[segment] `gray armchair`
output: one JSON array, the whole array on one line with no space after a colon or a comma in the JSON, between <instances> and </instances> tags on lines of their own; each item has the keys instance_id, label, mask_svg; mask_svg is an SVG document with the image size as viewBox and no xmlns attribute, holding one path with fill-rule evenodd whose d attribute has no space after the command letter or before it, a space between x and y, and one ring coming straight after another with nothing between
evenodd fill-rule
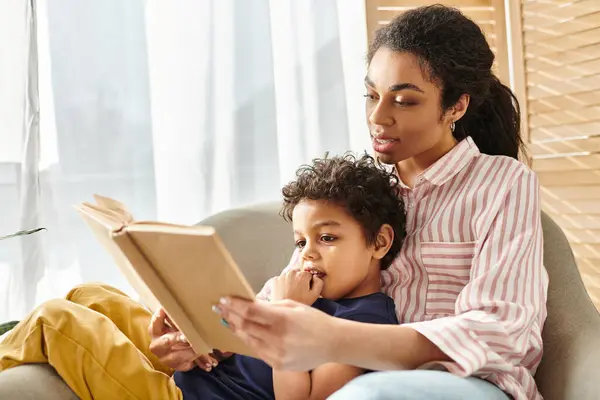
<instances>
[{"instance_id":1,"label":"gray armchair","mask_svg":"<svg viewBox=\"0 0 600 400\"><path fill-rule=\"evenodd\" d=\"M589 297L577 268L571 248L561 228L544 213L542 219L544 234L544 262L549 273L550 281L548 296L548 317L543 331L544 355L535 377L538 387L546 400L567 400L600 399L600 315Z\"/></svg>"},{"instance_id":2,"label":"gray armchair","mask_svg":"<svg viewBox=\"0 0 600 400\"><path fill-rule=\"evenodd\" d=\"M543 334L545 353L536 376L537 383L545 399L552 400L597 400L600 395L600 317L586 292L576 266L570 246L562 231L545 213L542 217L545 243L544 250L545 263L550 276L548 303L549 314ZM290 257L292 249L290 226L278 215L279 203L268 203L219 213L201 223L216 227L219 233L253 286L258 291L266 279L279 273ZM48 365L29 365L15 368L0 374L0 399L20 399L59 400L76 399L76 397Z\"/></svg>"}]
</instances>

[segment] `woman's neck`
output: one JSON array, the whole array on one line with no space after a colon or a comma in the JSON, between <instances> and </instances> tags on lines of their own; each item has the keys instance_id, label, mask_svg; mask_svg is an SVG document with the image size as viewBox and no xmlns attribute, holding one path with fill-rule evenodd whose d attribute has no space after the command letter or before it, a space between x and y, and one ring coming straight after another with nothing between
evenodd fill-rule
<instances>
[{"instance_id":1,"label":"woman's neck","mask_svg":"<svg viewBox=\"0 0 600 400\"><path fill-rule=\"evenodd\" d=\"M432 165L455 147L458 142L452 135L447 139L441 140L433 147L423 152L405 160L401 161L396 164L397 173L404 184L411 188L414 187L414 181L420 174Z\"/></svg>"}]
</instances>

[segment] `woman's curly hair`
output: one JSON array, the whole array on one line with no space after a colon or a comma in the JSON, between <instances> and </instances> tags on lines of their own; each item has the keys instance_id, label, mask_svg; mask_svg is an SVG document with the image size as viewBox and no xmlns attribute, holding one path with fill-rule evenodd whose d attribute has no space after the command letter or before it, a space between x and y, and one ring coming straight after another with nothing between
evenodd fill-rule
<instances>
[{"instance_id":1,"label":"woman's curly hair","mask_svg":"<svg viewBox=\"0 0 600 400\"><path fill-rule=\"evenodd\" d=\"M366 154L359 158L349 153L342 156L318 158L313 160L312 165L303 165L296 172L297 179L287 184L282 190L284 200L281 214L287 221L291 221L294 209L302 200L323 200L342 206L363 228L368 245L375 244L380 228L387 223L393 228L394 236L390 249L381 262L381 269L387 269L399 252L406 234L406 221L404 205L399 195L399 182L396 175L387 171L372 157Z\"/></svg>"}]
</instances>

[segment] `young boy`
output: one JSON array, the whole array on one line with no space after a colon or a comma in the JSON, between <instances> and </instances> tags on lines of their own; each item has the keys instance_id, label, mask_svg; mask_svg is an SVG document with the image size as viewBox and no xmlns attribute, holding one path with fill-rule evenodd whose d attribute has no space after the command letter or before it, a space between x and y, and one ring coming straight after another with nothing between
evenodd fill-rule
<instances>
[{"instance_id":1,"label":"young boy","mask_svg":"<svg viewBox=\"0 0 600 400\"><path fill-rule=\"evenodd\" d=\"M105 286L86 285L73 290L66 299L50 301L41 306L15 328L0 345L0 371L23 363L49 362L80 398L85 399L292 399L324 399L365 370L347 365L325 364L310 372L273 371L266 363L250 357L235 355L223 361L209 372L198 368L185 372L174 372L160 362L148 349L149 338L146 330L150 316L144 308L115 289ZM336 317L371 323L398 324L392 299L380 293L380 270L388 267L400 249L404 235L405 216L395 176L380 168L370 156L358 159L348 156L313 160L313 165L301 167L297 173L297 179L283 188L284 203L282 213L285 219L292 220L297 251L296 268L274 279L271 301L290 299L308 304Z\"/></svg>"}]
</instances>

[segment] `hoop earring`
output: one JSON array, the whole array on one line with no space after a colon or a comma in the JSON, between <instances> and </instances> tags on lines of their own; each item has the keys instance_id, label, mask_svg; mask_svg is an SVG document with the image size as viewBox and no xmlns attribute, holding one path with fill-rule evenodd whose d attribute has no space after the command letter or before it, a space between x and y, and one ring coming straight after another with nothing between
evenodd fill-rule
<instances>
[{"instance_id":1,"label":"hoop earring","mask_svg":"<svg viewBox=\"0 0 600 400\"><path fill-rule=\"evenodd\" d=\"M452 121L450 125L451 132L454 133L455 129L455 121Z\"/></svg>"}]
</instances>

